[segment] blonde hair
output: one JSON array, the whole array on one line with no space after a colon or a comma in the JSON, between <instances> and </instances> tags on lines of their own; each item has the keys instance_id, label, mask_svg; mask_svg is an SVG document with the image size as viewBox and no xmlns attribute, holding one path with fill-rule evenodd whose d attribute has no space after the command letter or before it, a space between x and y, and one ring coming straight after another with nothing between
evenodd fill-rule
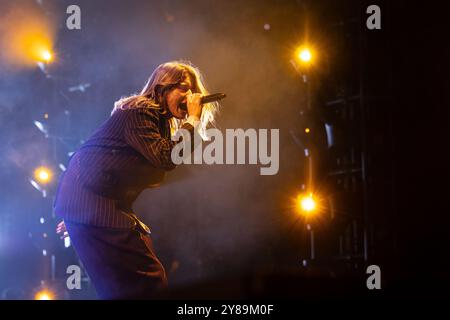
<instances>
[{"instance_id":1,"label":"blonde hair","mask_svg":"<svg viewBox=\"0 0 450 320\"><path fill-rule=\"evenodd\" d=\"M127 97L123 97L115 102L111 115L118 110L123 110L140 107L156 109L161 114L166 114L167 112L164 99L159 101L165 91L180 83L189 76L191 77L193 86L192 93L200 93L207 96L209 92L206 88L203 77L198 68L186 61L171 61L160 65L154 70L141 92ZM209 103L203 105L202 113L200 118L201 124L199 131L200 135L205 139L207 139L205 132L206 128L209 123L214 123L214 116L217 111L219 106L217 102ZM184 120L180 120L173 117L169 120L172 134L181 126Z\"/></svg>"}]
</instances>

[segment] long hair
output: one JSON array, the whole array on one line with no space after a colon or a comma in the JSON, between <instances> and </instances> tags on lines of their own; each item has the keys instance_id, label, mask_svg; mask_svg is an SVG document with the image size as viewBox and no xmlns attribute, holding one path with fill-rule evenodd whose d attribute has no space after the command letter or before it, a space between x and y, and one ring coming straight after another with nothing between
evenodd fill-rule
<instances>
[{"instance_id":1,"label":"long hair","mask_svg":"<svg viewBox=\"0 0 450 320\"><path fill-rule=\"evenodd\" d=\"M204 95L209 94L202 75L197 67L186 61L171 61L160 65L154 70L141 92L127 97L123 97L115 102L111 115L118 110L123 110L140 107L156 109L161 114L167 114L167 110L164 99L164 93L183 81L186 77L190 76L193 84L192 92ZM203 139L207 139L205 131L209 123L214 123L214 116L218 110L218 102L203 104L202 114L200 118L201 124L199 132ZM181 126L184 120L180 120L173 117L169 120L172 134Z\"/></svg>"}]
</instances>

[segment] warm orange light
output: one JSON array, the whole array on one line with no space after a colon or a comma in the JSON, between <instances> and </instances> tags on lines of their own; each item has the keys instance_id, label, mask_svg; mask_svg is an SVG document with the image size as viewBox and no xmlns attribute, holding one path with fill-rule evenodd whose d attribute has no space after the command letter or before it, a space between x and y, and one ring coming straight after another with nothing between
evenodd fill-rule
<instances>
[{"instance_id":1,"label":"warm orange light","mask_svg":"<svg viewBox=\"0 0 450 320\"><path fill-rule=\"evenodd\" d=\"M311 59L311 52L307 49L305 49L301 51L299 55L299 58L305 62L309 62Z\"/></svg>"},{"instance_id":2,"label":"warm orange light","mask_svg":"<svg viewBox=\"0 0 450 320\"><path fill-rule=\"evenodd\" d=\"M303 64L309 64L312 62L313 56L314 55L312 50L310 48L306 47L301 47L297 49L296 54L297 59Z\"/></svg>"},{"instance_id":3,"label":"warm orange light","mask_svg":"<svg viewBox=\"0 0 450 320\"><path fill-rule=\"evenodd\" d=\"M305 128L305 133L309 133L310 131L310 129L309 128Z\"/></svg>"},{"instance_id":4,"label":"warm orange light","mask_svg":"<svg viewBox=\"0 0 450 320\"><path fill-rule=\"evenodd\" d=\"M46 50L43 50L41 54L42 60L48 63L49 62L51 61L53 57L50 51Z\"/></svg>"},{"instance_id":5,"label":"warm orange light","mask_svg":"<svg viewBox=\"0 0 450 320\"><path fill-rule=\"evenodd\" d=\"M309 212L314 210L315 208L315 201L311 198L313 197L306 197L301 200L301 206L304 211L308 211Z\"/></svg>"},{"instance_id":6,"label":"warm orange light","mask_svg":"<svg viewBox=\"0 0 450 320\"><path fill-rule=\"evenodd\" d=\"M301 195L297 197L297 203L298 211L304 215L308 215L315 211L316 207L316 202L311 192L309 195Z\"/></svg>"},{"instance_id":7,"label":"warm orange light","mask_svg":"<svg viewBox=\"0 0 450 320\"><path fill-rule=\"evenodd\" d=\"M51 170L45 167L40 167L36 169L34 173L35 179L39 182L43 184L49 183L50 182L52 177L52 173Z\"/></svg>"},{"instance_id":8,"label":"warm orange light","mask_svg":"<svg viewBox=\"0 0 450 320\"><path fill-rule=\"evenodd\" d=\"M54 297L53 293L49 291L44 289L36 293L35 298L35 300L53 300L54 298Z\"/></svg>"},{"instance_id":9,"label":"warm orange light","mask_svg":"<svg viewBox=\"0 0 450 320\"><path fill-rule=\"evenodd\" d=\"M10 10L3 14L0 20L0 28L2 35L0 38L0 46L2 49L2 56L9 65L18 67L25 66L34 67L37 62L49 62L53 60L53 55L52 50L57 28L55 21L46 16L41 9L31 4L27 4L17 1L16 5L12 5Z\"/></svg>"}]
</instances>

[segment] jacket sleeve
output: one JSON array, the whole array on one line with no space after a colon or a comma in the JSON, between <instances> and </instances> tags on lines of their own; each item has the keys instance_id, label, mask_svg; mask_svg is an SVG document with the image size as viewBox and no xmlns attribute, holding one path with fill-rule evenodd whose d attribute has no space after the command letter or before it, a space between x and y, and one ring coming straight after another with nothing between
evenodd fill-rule
<instances>
[{"instance_id":1,"label":"jacket sleeve","mask_svg":"<svg viewBox=\"0 0 450 320\"><path fill-rule=\"evenodd\" d=\"M126 123L124 133L126 142L132 147L140 153L155 167L167 170L173 170L176 166L171 159L171 153L173 148L178 142L162 137L159 126L159 116L155 110L143 108L139 108L131 110ZM182 127L190 132L191 138L193 137L194 131L194 127L188 123L184 123Z\"/></svg>"}]
</instances>

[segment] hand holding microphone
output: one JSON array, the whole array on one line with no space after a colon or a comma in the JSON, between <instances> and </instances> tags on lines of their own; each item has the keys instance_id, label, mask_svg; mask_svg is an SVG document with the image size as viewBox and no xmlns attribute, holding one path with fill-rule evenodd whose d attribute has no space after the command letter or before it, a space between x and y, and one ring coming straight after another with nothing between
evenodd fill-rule
<instances>
[{"instance_id":1,"label":"hand holding microphone","mask_svg":"<svg viewBox=\"0 0 450 320\"><path fill-rule=\"evenodd\" d=\"M202 102L201 104L202 95L199 93L192 93L187 95L186 109L188 113L189 116L194 116L198 118L200 118L202 111ZM182 105L182 109L186 106Z\"/></svg>"},{"instance_id":2,"label":"hand holding microphone","mask_svg":"<svg viewBox=\"0 0 450 320\"><path fill-rule=\"evenodd\" d=\"M187 111L189 115L196 116L200 117L202 109L202 104L210 103L213 102L218 101L226 97L226 95L222 93L217 93L204 96L201 96L201 94L197 93L192 94L192 93L187 96L187 103L185 104L181 104L181 108Z\"/></svg>"}]
</instances>

